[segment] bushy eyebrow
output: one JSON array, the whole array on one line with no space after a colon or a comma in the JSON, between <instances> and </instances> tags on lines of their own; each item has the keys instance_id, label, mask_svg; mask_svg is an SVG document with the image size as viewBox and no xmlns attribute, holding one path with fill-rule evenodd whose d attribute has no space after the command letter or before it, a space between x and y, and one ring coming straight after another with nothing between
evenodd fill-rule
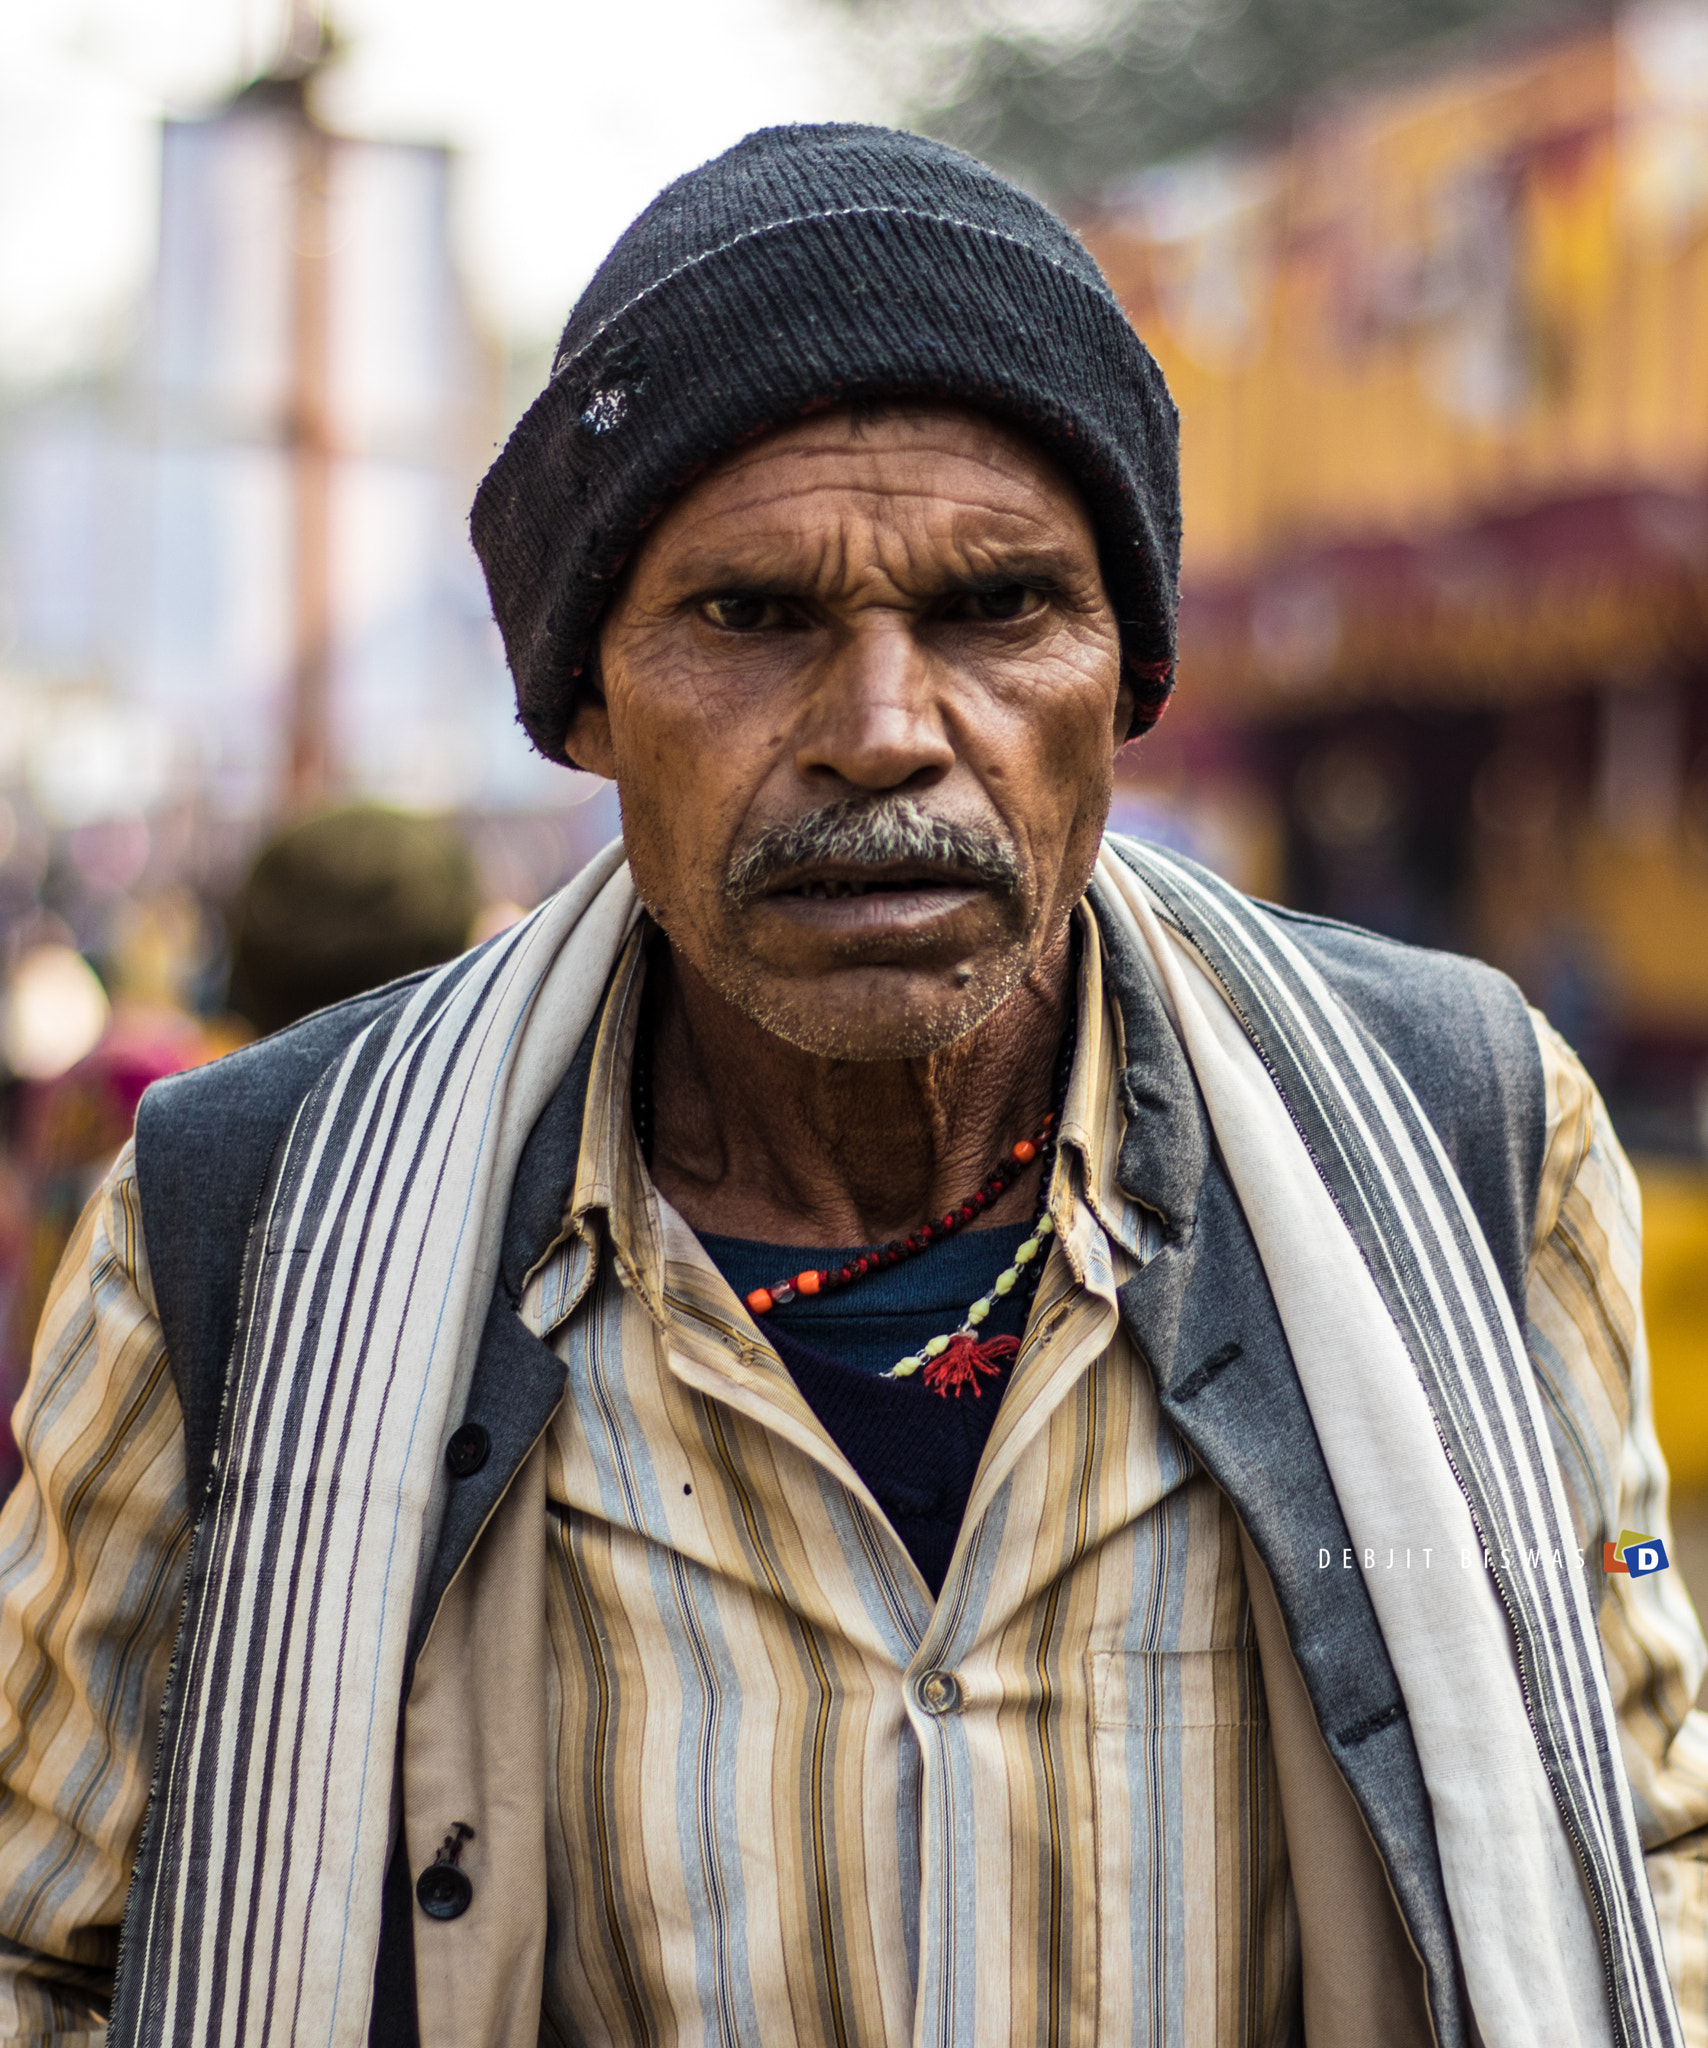
<instances>
[{"instance_id":1,"label":"bushy eyebrow","mask_svg":"<svg viewBox=\"0 0 1708 2048\"><path fill-rule=\"evenodd\" d=\"M1020 561L983 574L951 575L945 582L945 589L957 594L986 595L1017 586L1048 592L1058 591L1066 586L1060 562Z\"/></svg>"},{"instance_id":2,"label":"bushy eyebrow","mask_svg":"<svg viewBox=\"0 0 1708 2048\"><path fill-rule=\"evenodd\" d=\"M1017 586L1053 594L1067 589L1073 580L1066 551L1022 549L1009 558L1001 558L998 550L979 551L1000 556L988 567L948 569L934 574L924 588L932 596L986 595ZM680 601L692 604L734 595L777 600L798 600L816 593L819 579L807 568L791 572L766 564L747 571L732 562L726 567L711 567L701 572L688 565Z\"/></svg>"}]
</instances>

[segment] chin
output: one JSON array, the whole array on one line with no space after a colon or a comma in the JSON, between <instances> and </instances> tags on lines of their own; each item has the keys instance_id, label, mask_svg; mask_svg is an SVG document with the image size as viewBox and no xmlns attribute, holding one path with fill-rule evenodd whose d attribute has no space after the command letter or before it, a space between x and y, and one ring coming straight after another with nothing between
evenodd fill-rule
<instances>
[{"instance_id":1,"label":"chin","mask_svg":"<svg viewBox=\"0 0 1708 2048\"><path fill-rule=\"evenodd\" d=\"M925 1058L959 1041L982 1026L1024 981L1028 966L1024 957L992 963L964 986L947 987L934 979L920 987L921 976L859 974L856 988L836 984L854 978L831 974L809 982L758 973L718 980L719 993L763 1029L805 1053L829 1060L872 1063Z\"/></svg>"}]
</instances>

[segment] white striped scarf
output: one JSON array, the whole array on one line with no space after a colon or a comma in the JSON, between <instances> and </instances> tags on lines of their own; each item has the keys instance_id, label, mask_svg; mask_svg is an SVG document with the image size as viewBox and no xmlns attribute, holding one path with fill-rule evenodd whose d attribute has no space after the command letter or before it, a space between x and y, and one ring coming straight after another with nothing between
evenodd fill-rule
<instances>
[{"instance_id":1,"label":"white striped scarf","mask_svg":"<svg viewBox=\"0 0 1708 2048\"><path fill-rule=\"evenodd\" d=\"M351 1044L298 1110L253 1228L210 1504L197 1531L153 1797L127 1913L109 2041L113 2046L304 2043L357 2048L367 2037L392 1810L400 1695L413 1611L442 1516L444 1439L463 1411L476 1347L494 1287L507 1202L522 1146L592 1018L637 906L619 843L514 930L430 976Z\"/></svg>"},{"instance_id":2,"label":"white striped scarf","mask_svg":"<svg viewBox=\"0 0 1708 2048\"><path fill-rule=\"evenodd\" d=\"M132 1892L109 2040L112 2048L269 2048L287 2041L356 2048L366 2041L392 1810L401 1682L412 1617L440 1525L443 1438L458 1416L496 1274L500 1235L520 1149L591 1018L637 906L618 845L510 934L428 978L349 1047L299 1109L253 1229L211 1503L197 1532L157 1779ZM1547 1527L1574 1541L1516 1326L1465 1198L1415 1100L1272 920L1201 870L1156 848L1118 844L1186 932L1258 1048L1404 1337L1480 1532L1520 1561L1501 1577L1542 1755L1602 1924L1620 2048L1679 2042L1592 1619L1570 1585L1524 1568L1521 1535Z\"/></svg>"},{"instance_id":3,"label":"white striped scarf","mask_svg":"<svg viewBox=\"0 0 1708 2048\"><path fill-rule=\"evenodd\" d=\"M1313 1166L1380 1297L1428 1403L1408 1443L1407 1462L1428 1474L1444 1451L1509 1620L1492 1661L1475 1658L1487 1595L1483 1570L1437 1578L1430 1593L1461 1596L1436 1640L1435 1669L1406 1670L1402 1628L1377 1606L1425 1767L1469 1994L1491 2048L1522 2041L1613 2040L1623 2048L1680 2048L1681 2041L1596 1627L1577 1559L1577 1540L1523 1337L1468 1198L1406 1080L1329 988L1279 920L1195 864L1153 845L1111 839L1100 869L1142 925L1149 911L1129 877L1138 874L1210 976L1261 1063ZM1539 1758L1565 1841L1526 1842L1502 1831L1500 1803L1522 1810L1511 1785L1456 1781L1450 1745L1432 1745L1430 1721L1468 1713L1520 1715L1516 1740ZM1365 1358L1342 1359L1313 1393L1308 1331L1286 1327L1354 1540L1357 1504L1416 1490L1406 1470L1382 1467L1380 1447L1369 1434L1335 1464L1335 1402L1369 1394ZM1587 1920L1577 1900L1560 1894L1581 1871L1604 1965L1600 1987L1542 1982L1560 1933L1541 1924L1544 1915ZM1237 1109L1223 1120L1210 1087L1215 1015L1194 1046L1189 1017L1177 1017L1240 1196L1257 1225L1236 1155L1242 1142ZM1258 1229L1260 1250L1281 1306L1287 1261ZM1552 1869L1555 1895L1526 1896L1522 1873ZM1533 2024L1551 2001L1571 2018L1553 2035ZM1298 1237L1311 1227L1300 1203L1283 1228ZM1190 987L1171 989L1191 1008Z\"/></svg>"}]
</instances>

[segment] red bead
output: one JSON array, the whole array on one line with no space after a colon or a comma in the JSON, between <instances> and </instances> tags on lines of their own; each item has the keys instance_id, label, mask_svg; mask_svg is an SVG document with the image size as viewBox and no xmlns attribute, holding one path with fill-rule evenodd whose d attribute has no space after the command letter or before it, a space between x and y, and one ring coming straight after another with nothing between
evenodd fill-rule
<instances>
[{"instance_id":1,"label":"red bead","mask_svg":"<svg viewBox=\"0 0 1708 2048\"><path fill-rule=\"evenodd\" d=\"M957 1219L953 1212L944 1215L939 1226L941 1230L952 1233L956 1227Z\"/></svg>"},{"instance_id":2,"label":"red bead","mask_svg":"<svg viewBox=\"0 0 1708 2048\"><path fill-rule=\"evenodd\" d=\"M753 1315L763 1315L774 1307L773 1295L766 1288L759 1288L745 1296L745 1304Z\"/></svg>"},{"instance_id":3,"label":"red bead","mask_svg":"<svg viewBox=\"0 0 1708 2048\"><path fill-rule=\"evenodd\" d=\"M1037 1157L1037 1147L1029 1140L1020 1140L1013 1146L1011 1156L1022 1164L1029 1164Z\"/></svg>"},{"instance_id":4,"label":"red bead","mask_svg":"<svg viewBox=\"0 0 1708 2048\"><path fill-rule=\"evenodd\" d=\"M987 1194L982 1190L974 1194L973 1203L975 1207L981 1209L987 1205Z\"/></svg>"},{"instance_id":5,"label":"red bead","mask_svg":"<svg viewBox=\"0 0 1708 2048\"><path fill-rule=\"evenodd\" d=\"M854 1276L854 1270L846 1266L840 1270L838 1277L841 1282L846 1283L850 1282ZM860 1270L864 1269L863 1262L861 1262Z\"/></svg>"},{"instance_id":6,"label":"red bead","mask_svg":"<svg viewBox=\"0 0 1708 2048\"><path fill-rule=\"evenodd\" d=\"M921 1226L917 1234L921 1245L927 1244L932 1240L934 1233L931 1225L927 1224Z\"/></svg>"},{"instance_id":7,"label":"red bead","mask_svg":"<svg viewBox=\"0 0 1708 2048\"><path fill-rule=\"evenodd\" d=\"M823 1274L818 1270L804 1270L795 1276L794 1286L799 1293L808 1296L816 1295L820 1290Z\"/></svg>"},{"instance_id":8,"label":"red bead","mask_svg":"<svg viewBox=\"0 0 1708 2048\"><path fill-rule=\"evenodd\" d=\"M959 1219L963 1222L969 1222L974 1220L976 1212L972 1206L968 1204L963 1206L959 1212Z\"/></svg>"}]
</instances>

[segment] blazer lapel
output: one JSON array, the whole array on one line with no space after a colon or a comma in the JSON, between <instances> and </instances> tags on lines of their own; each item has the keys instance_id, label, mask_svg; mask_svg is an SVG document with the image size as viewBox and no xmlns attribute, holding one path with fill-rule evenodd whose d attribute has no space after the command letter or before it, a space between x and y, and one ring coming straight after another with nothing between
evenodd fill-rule
<instances>
[{"instance_id":1,"label":"blazer lapel","mask_svg":"<svg viewBox=\"0 0 1708 2048\"><path fill-rule=\"evenodd\" d=\"M404 1683L405 1699L417 1660L449 1586L564 1396L567 1369L550 1345L534 1335L515 1313L526 1276L557 1237L577 1169L591 1063L604 1007L602 1002L563 1078L529 1135L513 1183L500 1255L500 1274L476 1356L464 1418L451 1439L483 1446L480 1457L465 1473L455 1464L450 1499L414 1621Z\"/></svg>"},{"instance_id":2,"label":"blazer lapel","mask_svg":"<svg viewBox=\"0 0 1708 2048\"><path fill-rule=\"evenodd\" d=\"M1215 1150L1193 1076L1149 972L1114 919L1104 919L1109 984L1122 1010L1128 1061L1123 1085L1128 1124L1117 1173L1125 1190L1165 1216L1165 1247L1119 1291L1121 1316L1152 1370L1163 1411L1232 1504L1272 1580L1289 1642L1325 1742L1362 1812L1427 1973L1432 2013L1443 2048L1466 2040L1458 1964L1425 1785L1405 1706L1357 1560L1346 1570L1349 1538L1256 1246Z\"/></svg>"}]
</instances>

